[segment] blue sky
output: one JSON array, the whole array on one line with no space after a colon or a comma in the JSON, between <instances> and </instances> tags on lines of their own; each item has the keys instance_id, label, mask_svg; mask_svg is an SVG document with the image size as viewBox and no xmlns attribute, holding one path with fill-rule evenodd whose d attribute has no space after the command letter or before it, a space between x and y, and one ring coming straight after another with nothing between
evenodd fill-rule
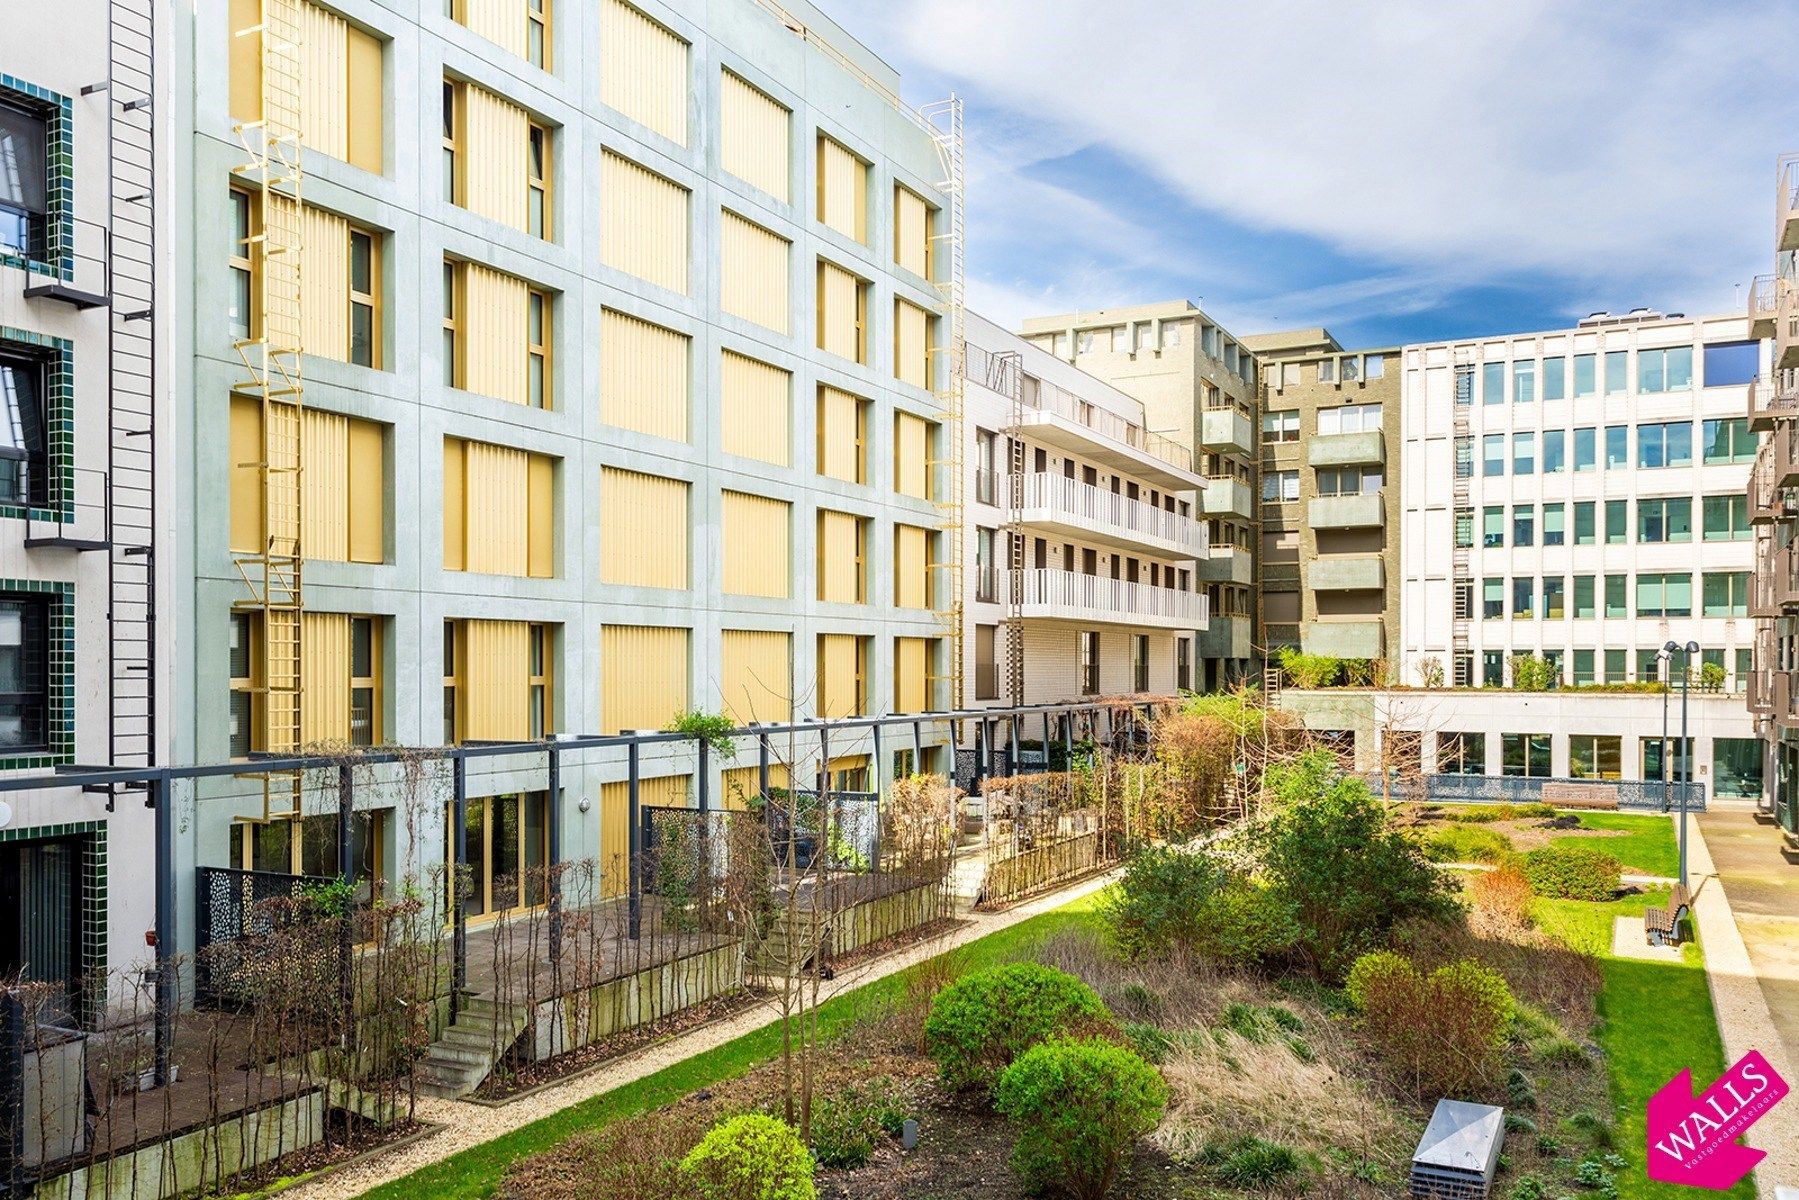
<instances>
[{"instance_id":1,"label":"blue sky","mask_svg":"<svg viewBox=\"0 0 1799 1200\"><path fill-rule=\"evenodd\" d=\"M956 91L967 101L970 303L1004 325L1028 315L1175 298L1195 299L1237 334L1322 323L1351 347L1558 327L1596 310L1646 306L1695 314L1739 310L1742 284L1771 266L1774 160L1799 143L1799 49L1799 0L1693 5L1527 0L1262 1L1243 5L1188 0L817 0L834 19L902 72L904 94L916 104Z\"/></svg>"}]
</instances>

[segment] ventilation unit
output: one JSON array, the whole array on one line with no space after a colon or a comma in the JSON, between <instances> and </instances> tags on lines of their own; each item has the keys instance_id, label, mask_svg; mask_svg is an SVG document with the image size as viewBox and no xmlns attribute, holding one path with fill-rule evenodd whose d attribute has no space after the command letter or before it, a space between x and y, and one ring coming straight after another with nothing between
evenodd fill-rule
<instances>
[{"instance_id":1,"label":"ventilation unit","mask_svg":"<svg viewBox=\"0 0 1799 1200\"><path fill-rule=\"evenodd\" d=\"M1414 1156L1409 1178L1409 1196L1429 1200L1483 1200L1488 1196L1495 1175L1504 1135L1504 1112L1502 1108L1446 1099L1439 1101Z\"/></svg>"}]
</instances>

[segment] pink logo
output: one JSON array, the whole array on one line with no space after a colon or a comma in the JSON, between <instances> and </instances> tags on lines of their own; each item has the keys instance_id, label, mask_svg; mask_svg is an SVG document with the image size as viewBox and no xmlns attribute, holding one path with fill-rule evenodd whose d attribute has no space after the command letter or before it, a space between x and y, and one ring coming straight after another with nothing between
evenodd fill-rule
<instances>
[{"instance_id":1,"label":"pink logo","mask_svg":"<svg viewBox=\"0 0 1799 1200\"><path fill-rule=\"evenodd\" d=\"M1766 1155L1734 1140L1789 1092L1789 1087L1758 1051L1750 1051L1709 1088L1695 1099L1691 1070L1683 1070L1650 1099L1647 1110L1647 1171L1650 1178L1663 1182L1715 1190L1729 1190Z\"/></svg>"}]
</instances>

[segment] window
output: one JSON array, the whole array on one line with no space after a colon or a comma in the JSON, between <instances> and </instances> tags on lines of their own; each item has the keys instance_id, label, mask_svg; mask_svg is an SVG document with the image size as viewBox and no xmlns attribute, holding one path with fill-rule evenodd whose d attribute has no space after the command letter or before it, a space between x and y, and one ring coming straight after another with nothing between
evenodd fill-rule
<instances>
[{"instance_id":1,"label":"window","mask_svg":"<svg viewBox=\"0 0 1799 1200\"><path fill-rule=\"evenodd\" d=\"M48 231L49 209L48 122L44 116L11 103L0 102L0 159L7 169L0 171L0 249L28 259L47 260L50 253Z\"/></svg>"},{"instance_id":2,"label":"window","mask_svg":"<svg viewBox=\"0 0 1799 1200\"><path fill-rule=\"evenodd\" d=\"M1620 618L1629 616L1628 601L1628 576L1621 574L1607 574L1605 578L1605 618Z\"/></svg>"},{"instance_id":3,"label":"window","mask_svg":"<svg viewBox=\"0 0 1799 1200\"><path fill-rule=\"evenodd\" d=\"M1542 508L1543 524L1543 532L1542 544L1547 547L1564 545L1566 536L1565 521L1565 503L1545 503Z\"/></svg>"},{"instance_id":4,"label":"window","mask_svg":"<svg viewBox=\"0 0 1799 1200\"><path fill-rule=\"evenodd\" d=\"M1336 381L1336 360L1332 359L1320 360L1317 366L1317 382L1322 383L1332 383Z\"/></svg>"},{"instance_id":5,"label":"window","mask_svg":"<svg viewBox=\"0 0 1799 1200\"><path fill-rule=\"evenodd\" d=\"M1503 578L1485 578L1482 582L1482 617L1487 620L1500 619L1505 616L1504 583Z\"/></svg>"},{"instance_id":6,"label":"window","mask_svg":"<svg viewBox=\"0 0 1799 1200\"><path fill-rule=\"evenodd\" d=\"M350 233L349 328L349 361L355 365L375 367L377 363L376 284L378 273L374 238L365 232L353 228Z\"/></svg>"},{"instance_id":7,"label":"window","mask_svg":"<svg viewBox=\"0 0 1799 1200\"><path fill-rule=\"evenodd\" d=\"M1378 492L1384 481L1382 468L1378 467L1320 468L1316 473L1317 493L1322 496L1370 495Z\"/></svg>"},{"instance_id":8,"label":"window","mask_svg":"<svg viewBox=\"0 0 1799 1200\"><path fill-rule=\"evenodd\" d=\"M1512 527L1512 542L1515 547L1527 547L1535 545L1536 511L1534 505L1520 505L1513 508Z\"/></svg>"},{"instance_id":9,"label":"window","mask_svg":"<svg viewBox=\"0 0 1799 1200\"><path fill-rule=\"evenodd\" d=\"M867 604L866 569L868 519L820 508L817 512L817 599L825 602L849 604Z\"/></svg>"},{"instance_id":10,"label":"window","mask_svg":"<svg viewBox=\"0 0 1799 1200\"><path fill-rule=\"evenodd\" d=\"M442 682L443 744L450 745L458 742L458 707L457 702L459 665L456 650L458 621L446 620L444 624L442 654L443 669Z\"/></svg>"},{"instance_id":11,"label":"window","mask_svg":"<svg viewBox=\"0 0 1799 1200\"><path fill-rule=\"evenodd\" d=\"M1566 469L1566 430L1548 430L1543 432L1543 456L1542 469L1544 474L1561 473Z\"/></svg>"},{"instance_id":12,"label":"window","mask_svg":"<svg viewBox=\"0 0 1799 1200\"><path fill-rule=\"evenodd\" d=\"M997 670L997 648L999 629L998 625L980 624L976 626L975 653L975 696L976 700L997 699L999 694Z\"/></svg>"},{"instance_id":13,"label":"window","mask_svg":"<svg viewBox=\"0 0 1799 1200\"><path fill-rule=\"evenodd\" d=\"M547 456L495 444L450 437L444 439L443 545L445 570L547 578L554 575L555 461ZM677 530L662 530L654 554L678 554L685 560L685 523Z\"/></svg>"},{"instance_id":14,"label":"window","mask_svg":"<svg viewBox=\"0 0 1799 1200\"><path fill-rule=\"evenodd\" d=\"M1624 394L1628 389L1628 351L1608 351L1605 355L1605 387L1607 395Z\"/></svg>"},{"instance_id":15,"label":"window","mask_svg":"<svg viewBox=\"0 0 1799 1200\"><path fill-rule=\"evenodd\" d=\"M1628 426L1607 426L1605 432L1605 469L1623 469L1629 465L1628 438Z\"/></svg>"},{"instance_id":16,"label":"window","mask_svg":"<svg viewBox=\"0 0 1799 1200\"><path fill-rule=\"evenodd\" d=\"M459 113L462 91L454 81L445 78L441 91L441 105L442 187L444 201L454 204L463 204L465 189L462 182L461 122Z\"/></svg>"},{"instance_id":17,"label":"window","mask_svg":"<svg viewBox=\"0 0 1799 1200\"><path fill-rule=\"evenodd\" d=\"M1299 499L1299 475L1297 470L1264 472L1262 483L1262 501L1267 504L1293 503Z\"/></svg>"},{"instance_id":18,"label":"window","mask_svg":"<svg viewBox=\"0 0 1799 1200\"><path fill-rule=\"evenodd\" d=\"M1574 649L1572 656L1572 682L1576 687L1591 685L1596 682L1595 671L1595 652L1591 649Z\"/></svg>"},{"instance_id":19,"label":"window","mask_svg":"<svg viewBox=\"0 0 1799 1200\"><path fill-rule=\"evenodd\" d=\"M1099 635L1097 631L1080 631L1078 635L1079 640L1080 672L1080 687L1082 695L1098 695L1100 690L1099 669Z\"/></svg>"},{"instance_id":20,"label":"window","mask_svg":"<svg viewBox=\"0 0 1799 1200\"><path fill-rule=\"evenodd\" d=\"M1373 431L1378 432L1382 425L1382 407L1377 404L1359 404L1319 410L1317 417L1317 432L1322 435Z\"/></svg>"},{"instance_id":21,"label":"window","mask_svg":"<svg viewBox=\"0 0 1799 1200\"><path fill-rule=\"evenodd\" d=\"M623 155L606 150L601 154L600 199L600 258L603 265L679 294L687 294L689 286L691 192L684 186Z\"/></svg>"},{"instance_id":22,"label":"window","mask_svg":"<svg viewBox=\"0 0 1799 1200\"><path fill-rule=\"evenodd\" d=\"M601 99L606 105L680 145L687 145L687 103L692 90L689 74L690 47L685 40L622 0L602 0L599 74L602 86Z\"/></svg>"},{"instance_id":23,"label":"window","mask_svg":"<svg viewBox=\"0 0 1799 1200\"><path fill-rule=\"evenodd\" d=\"M1745 386L1759 375L1761 355L1759 341L1736 341L1710 344L1703 347L1703 387Z\"/></svg>"},{"instance_id":24,"label":"window","mask_svg":"<svg viewBox=\"0 0 1799 1200\"><path fill-rule=\"evenodd\" d=\"M43 505L50 502L46 396L47 367L41 360L7 351L0 343L0 502Z\"/></svg>"},{"instance_id":25,"label":"window","mask_svg":"<svg viewBox=\"0 0 1799 1200\"><path fill-rule=\"evenodd\" d=\"M1549 778L1551 773L1551 736L1547 734L1521 734L1505 733L1501 735L1502 755L1502 773L1506 776L1534 778Z\"/></svg>"},{"instance_id":26,"label":"window","mask_svg":"<svg viewBox=\"0 0 1799 1200\"><path fill-rule=\"evenodd\" d=\"M1482 511L1482 544L1484 548L1499 548L1505 546L1505 510L1503 506L1485 506Z\"/></svg>"},{"instance_id":27,"label":"window","mask_svg":"<svg viewBox=\"0 0 1799 1200\"><path fill-rule=\"evenodd\" d=\"M1529 475L1535 473L1536 448L1536 436L1534 432L1521 432L1513 434L1513 473L1517 475Z\"/></svg>"},{"instance_id":28,"label":"window","mask_svg":"<svg viewBox=\"0 0 1799 1200\"><path fill-rule=\"evenodd\" d=\"M1627 500L1605 500L1605 544L1624 544L1628 542L1628 521Z\"/></svg>"},{"instance_id":29,"label":"window","mask_svg":"<svg viewBox=\"0 0 1799 1200\"><path fill-rule=\"evenodd\" d=\"M1545 402L1563 400L1566 396L1566 360L1561 357L1547 357L1543 359L1541 384L1542 398Z\"/></svg>"},{"instance_id":30,"label":"window","mask_svg":"<svg viewBox=\"0 0 1799 1200\"><path fill-rule=\"evenodd\" d=\"M1494 405L1505 403L1505 387L1506 365L1502 362L1491 362L1483 365L1482 378L1482 392L1483 404Z\"/></svg>"},{"instance_id":31,"label":"window","mask_svg":"<svg viewBox=\"0 0 1799 1200\"><path fill-rule=\"evenodd\" d=\"M1594 471L1596 463L1596 430L1593 426L1574 429L1574 472Z\"/></svg>"},{"instance_id":32,"label":"window","mask_svg":"<svg viewBox=\"0 0 1799 1200\"><path fill-rule=\"evenodd\" d=\"M1636 650L1636 679L1642 682L1663 681L1665 677L1663 660L1655 649L1646 648Z\"/></svg>"},{"instance_id":33,"label":"window","mask_svg":"<svg viewBox=\"0 0 1799 1200\"><path fill-rule=\"evenodd\" d=\"M1606 649L1604 653L1604 675L1602 683L1620 683L1628 681L1627 658L1627 651L1623 649Z\"/></svg>"},{"instance_id":34,"label":"window","mask_svg":"<svg viewBox=\"0 0 1799 1200\"><path fill-rule=\"evenodd\" d=\"M528 293L527 314L527 397L530 407L549 408L550 336L551 309L549 297L543 292L533 289Z\"/></svg>"},{"instance_id":35,"label":"window","mask_svg":"<svg viewBox=\"0 0 1799 1200\"><path fill-rule=\"evenodd\" d=\"M1487 650L1482 652L1482 687L1504 687L1505 656L1502 651Z\"/></svg>"},{"instance_id":36,"label":"window","mask_svg":"<svg viewBox=\"0 0 1799 1200\"><path fill-rule=\"evenodd\" d=\"M0 748L10 751L47 748L49 744L49 669L51 638L49 601L37 596L0 595Z\"/></svg>"},{"instance_id":37,"label":"window","mask_svg":"<svg viewBox=\"0 0 1799 1200\"><path fill-rule=\"evenodd\" d=\"M1146 693L1149 689L1149 640L1148 635L1133 635L1133 690L1138 693Z\"/></svg>"},{"instance_id":38,"label":"window","mask_svg":"<svg viewBox=\"0 0 1799 1200\"><path fill-rule=\"evenodd\" d=\"M1503 476L1505 469L1505 434L1485 434L1482 438L1483 466L1482 473L1483 477Z\"/></svg>"},{"instance_id":39,"label":"window","mask_svg":"<svg viewBox=\"0 0 1799 1200\"><path fill-rule=\"evenodd\" d=\"M1691 542L1692 497L1676 497L1639 499L1637 503L1637 524L1636 537L1638 542L1649 544Z\"/></svg>"},{"instance_id":40,"label":"window","mask_svg":"<svg viewBox=\"0 0 1799 1200\"><path fill-rule=\"evenodd\" d=\"M1536 616L1535 595L1535 577L1515 577L1512 581L1512 619L1531 619Z\"/></svg>"},{"instance_id":41,"label":"window","mask_svg":"<svg viewBox=\"0 0 1799 1200\"><path fill-rule=\"evenodd\" d=\"M1618 736L1592 735L1570 735L1570 776L1577 779L1601 779L1614 780L1622 778L1622 739ZM1593 652L1587 651L1589 663Z\"/></svg>"},{"instance_id":42,"label":"window","mask_svg":"<svg viewBox=\"0 0 1799 1200\"><path fill-rule=\"evenodd\" d=\"M1593 545L1597 542L1596 521L1596 501L1575 501L1574 506L1574 545Z\"/></svg>"},{"instance_id":43,"label":"window","mask_svg":"<svg viewBox=\"0 0 1799 1200\"><path fill-rule=\"evenodd\" d=\"M1739 493L1704 497L1702 501L1703 509L1703 540L1748 540L1753 535L1749 523L1748 498L1746 494Z\"/></svg>"},{"instance_id":44,"label":"window","mask_svg":"<svg viewBox=\"0 0 1799 1200\"><path fill-rule=\"evenodd\" d=\"M995 556L995 545L997 530L986 527L977 527L976 562L976 601L990 603L995 602L997 591L997 570Z\"/></svg>"},{"instance_id":45,"label":"window","mask_svg":"<svg viewBox=\"0 0 1799 1200\"><path fill-rule=\"evenodd\" d=\"M444 314L442 319L444 382L445 387L459 387L463 372L462 353L462 314L464 306L462 294L460 263L447 259L443 263L442 287L444 299Z\"/></svg>"},{"instance_id":46,"label":"window","mask_svg":"<svg viewBox=\"0 0 1799 1200\"><path fill-rule=\"evenodd\" d=\"M1639 617L1686 617L1692 614L1692 575L1685 573L1638 573L1636 581L1636 612Z\"/></svg>"},{"instance_id":47,"label":"window","mask_svg":"<svg viewBox=\"0 0 1799 1200\"><path fill-rule=\"evenodd\" d=\"M535 66L546 70L550 69L549 47L550 46L548 0L527 0L526 17L526 59Z\"/></svg>"},{"instance_id":48,"label":"window","mask_svg":"<svg viewBox=\"0 0 1799 1200\"><path fill-rule=\"evenodd\" d=\"M251 317L255 309L252 292L254 278L251 207L252 199L248 192L231 188L230 195L233 229L233 246L229 261L232 284L232 301L229 315L233 337L242 340L252 337Z\"/></svg>"},{"instance_id":49,"label":"window","mask_svg":"<svg viewBox=\"0 0 1799 1200\"><path fill-rule=\"evenodd\" d=\"M1127 324L1111 328L1110 347L1114 353L1127 353L1131 351L1130 334L1130 328Z\"/></svg>"},{"instance_id":50,"label":"window","mask_svg":"<svg viewBox=\"0 0 1799 1200\"><path fill-rule=\"evenodd\" d=\"M1692 423L1684 421L1678 422L1647 424L1639 427L1637 465L1642 468L1689 466L1692 461Z\"/></svg>"},{"instance_id":51,"label":"window","mask_svg":"<svg viewBox=\"0 0 1799 1200\"><path fill-rule=\"evenodd\" d=\"M1175 664L1176 686L1178 691L1192 691L1192 669L1191 656L1192 644L1188 638L1176 638L1175 643Z\"/></svg>"},{"instance_id":52,"label":"window","mask_svg":"<svg viewBox=\"0 0 1799 1200\"><path fill-rule=\"evenodd\" d=\"M1595 617L1596 607L1595 575L1574 575L1573 584L1573 618L1578 619L1590 619Z\"/></svg>"},{"instance_id":53,"label":"window","mask_svg":"<svg viewBox=\"0 0 1799 1200\"><path fill-rule=\"evenodd\" d=\"M1262 440L1264 444L1285 443L1299 441L1299 413L1297 410L1264 412L1262 418Z\"/></svg>"},{"instance_id":54,"label":"window","mask_svg":"<svg viewBox=\"0 0 1799 1200\"><path fill-rule=\"evenodd\" d=\"M1683 742L1678 736L1666 739L1667 767L1664 771L1663 751L1664 740L1654 735L1640 738L1643 779L1654 781L1684 782L1691 779L1693 760L1693 741L1690 737Z\"/></svg>"},{"instance_id":55,"label":"window","mask_svg":"<svg viewBox=\"0 0 1799 1200\"><path fill-rule=\"evenodd\" d=\"M1482 775L1486 774L1485 734L1477 732L1438 732L1437 737L1436 771L1440 773L1451 774Z\"/></svg>"},{"instance_id":56,"label":"window","mask_svg":"<svg viewBox=\"0 0 1799 1200\"><path fill-rule=\"evenodd\" d=\"M870 402L832 387L822 385L818 388L816 418L816 471L819 475L857 484L867 483L867 430Z\"/></svg>"},{"instance_id":57,"label":"window","mask_svg":"<svg viewBox=\"0 0 1799 1200\"><path fill-rule=\"evenodd\" d=\"M1359 375L1359 359L1351 354L1340 359L1340 377L1344 383L1357 381Z\"/></svg>"},{"instance_id":58,"label":"window","mask_svg":"<svg viewBox=\"0 0 1799 1200\"><path fill-rule=\"evenodd\" d=\"M820 258L817 265L817 348L860 363L867 363L867 316L868 284L841 267Z\"/></svg>"},{"instance_id":59,"label":"window","mask_svg":"<svg viewBox=\"0 0 1799 1200\"><path fill-rule=\"evenodd\" d=\"M1759 798L1763 791L1763 741L1752 738L1714 738L1713 743L1714 784L1718 795L1744 798Z\"/></svg>"},{"instance_id":60,"label":"window","mask_svg":"<svg viewBox=\"0 0 1799 1200\"><path fill-rule=\"evenodd\" d=\"M1705 572L1702 577L1702 595L1703 615L1709 617L1735 617L1748 615L1751 572Z\"/></svg>"},{"instance_id":61,"label":"window","mask_svg":"<svg viewBox=\"0 0 1799 1200\"><path fill-rule=\"evenodd\" d=\"M1536 398L1536 364L1534 360L1520 360L1512 363L1513 379L1513 403L1534 403Z\"/></svg>"},{"instance_id":62,"label":"window","mask_svg":"<svg viewBox=\"0 0 1799 1200\"><path fill-rule=\"evenodd\" d=\"M1589 353L1574 356L1574 397L1581 398L1592 396L1596 393L1595 356Z\"/></svg>"},{"instance_id":63,"label":"window","mask_svg":"<svg viewBox=\"0 0 1799 1200\"><path fill-rule=\"evenodd\" d=\"M549 131L543 126L534 122L529 125L528 142L527 197L527 232L541 239L550 239L549 182Z\"/></svg>"},{"instance_id":64,"label":"window","mask_svg":"<svg viewBox=\"0 0 1799 1200\"><path fill-rule=\"evenodd\" d=\"M1758 436L1749 430L1747 418L1706 419L1702 425L1703 457L1706 464L1753 462L1759 443Z\"/></svg>"},{"instance_id":65,"label":"window","mask_svg":"<svg viewBox=\"0 0 1799 1200\"><path fill-rule=\"evenodd\" d=\"M895 379L922 389L929 388L932 376L933 346L935 320L928 311L903 299L896 299L893 306L893 370Z\"/></svg>"},{"instance_id":66,"label":"window","mask_svg":"<svg viewBox=\"0 0 1799 1200\"><path fill-rule=\"evenodd\" d=\"M1548 576L1543 579L1543 616L1548 619L1559 619L1565 617L1565 578L1561 576Z\"/></svg>"},{"instance_id":67,"label":"window","mask_svg":"<svg viewBox=\"0 0 1799 1200\"><path fill-rule=\"evenodd\" d=\"M1691 346L1638 350L1638 391L1642 393L1658 393L1685 390L1692 388L1692 374L1693 356Z\"/></svg>"}]
</instances>

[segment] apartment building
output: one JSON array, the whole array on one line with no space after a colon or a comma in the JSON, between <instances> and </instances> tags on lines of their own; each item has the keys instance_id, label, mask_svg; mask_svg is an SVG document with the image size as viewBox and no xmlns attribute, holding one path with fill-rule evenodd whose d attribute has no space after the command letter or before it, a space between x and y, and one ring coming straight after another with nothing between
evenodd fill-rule
<instances>
[{"instance_id":1,"label":"apartment building","mask_svg":"<svg viewBox=\"0 0 1799 1200\"><path fill-rule=\"evenodd\" d=\"M1198 499L1206 481L1195 471L1190 446L1147 429L1142 403L1076 369L1047 351L971 313L966 358L966 421L972 442L965 458L967 597L964 637L967 657L966 701L972 705L1030 704L1134 693L1167 694L1196 687L1194 644L1206 628L1206 602L1196 570L1207 555L1207 537Z\"/></svg>"},{"instance_id":2,"label":"apartment building","mask_svg":"<svg viewBox=\"0 0 1799 1200\"><path fill-rule=\"evenodd\" d=\"M1747 314L1751 335L1772 339L1765 372L1751 382L1745 410L1751 430L1764 434L1750 476L1748 501L1755 532L1751 609L1755 622L1754 665L1748 701L1764 743L1764 805L1774 813L1790 847L1799 848L1799 688L1799 547L1793 543L1799 531L1799 511L1788 489L1799 485L1799 265L1799 155L1786 155L1777 163L1775 205L1775 272L1756 279L1751 287Z\"/></svg>"},{"instance_id":3,"label":"apartment building","mask_svg":"<svg viewBox=\"0 0 1799 1200\"><path fill-rule=\"evenodd\" d=\"M1766 367L1764 348L1742 315L1695 318L1639 310L1624 316L1594 315L1572 329L1410 346L1402 351L1401 681L1414 685L1435 678L1456 686L1509 686L1513 655L1540 654L1562 682L1575 685L1663 678L1658 652L1669 640L1701 646L1694 679L1741 691L1750 673L1752 532L1745 488L1757 445L1745 409L1751 387Z\"/></svg>"},{"instance_id":4,"label":"apartment building","mask_svg":"<svg viewBox=\"0 0 1799 1200\"><path fill-rule=\"evenodd\" d=\"M1384 661L1399 641L1399 542L1400 350L1395 347L1348 351L1323 327L1245 337L1244 343L1260 360L1261 617L1269 653L1289 645L1310 654Z\"/></svg>"},{"instance_id":5,"label":"apartment building","mask_svg":"<svg viewBox=\"0 0 1799 1200\"><path fill-rule=\"evenodd\" d=\"M113 869L151 845L153 821L141 794L58 787L54 773L73 764L165 762L166 743L158 705L167 659L157 654L154 461L167 451L166 434L153 423L157 194L149 125L157 55L149 0L108 5L14 5L0 50L0 461L0 772L43 785L0 795L0 977L61 985L60 1020L89 1024L102 1020L106 996L91 980L141 957L154 906L149 872Z\"/></svg>"},{"instance_id":6,"label":"apartment building","mask_svg":"<svg viewBox=\"0 0 1799 1200\"><path fill-rule=\"evenodd\" d=\"M1022 337L1143 403L1149 430L1191 447L1196 465L1206 480L1201 503L1208 527L1210 554L1198 564L1207 600L1208 627L1198 635L1196 687L1206 691L1246 678L1256 669L1261 635L1254 627L1258 508L1257 503L1257 363L1249 349L1191 302L1170 302L1030 318L1023 323Z\"/></svg>"},{"instance_id":7,"label":"apartment building","mask_svg":"<svg viewBox=\"0 0 1799 1200\"><path fill-rule=\"evenodd\" d=\"M208 762L312 745L435 744L655 729L692 710L742 722L923 711L949 702L947 629L933 597L950 344L957 320L941 291L953 267L942 135L898 100L896 73L808 4L731 0L532 0L497 5L295 0L261 39L248 0L205 0L177 14L180 157L194 203L174 236L193 299L177 350L176 423L196 449L179 498L188 588L176 605L193 638L191 671L178 685L177 757ZM583 755L551 796L541 756L469 768L468 835L480 910L491 915L528 899L495 891L510 867L544 861L548 806L560 806L563 858L598 858L605 890L622 890L629 836L624 756ZM184 864L331 875L340 853L306 791L233 779L201 789ZM450 838L441 806L400 813L376 790L356 819L354 872L365 882L428 877ZM874 791L895 767L846 735L819 768L838 790ZM695 802L692 751L643 756L646 803ZM750 787L754 747L705 781L715 803ZM301 132L298 170L289 141L262 146L260 130L284 123Z\"/></svg>"}]
</instances>

